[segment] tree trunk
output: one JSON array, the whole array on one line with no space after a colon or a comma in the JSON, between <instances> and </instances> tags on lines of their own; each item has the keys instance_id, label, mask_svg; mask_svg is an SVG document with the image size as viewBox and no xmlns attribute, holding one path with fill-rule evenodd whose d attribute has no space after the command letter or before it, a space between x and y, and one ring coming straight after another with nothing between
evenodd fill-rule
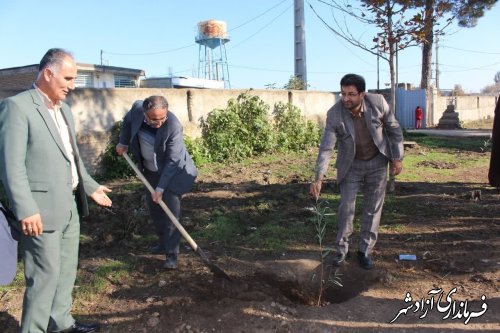
<instances>
[{"instance_id":1,"label":"tree trunk","mask_svg":"<svg viewBox=\"0 0 500 333\"><path fill-rule=\"evenodd\" d=\"M425 40L423 44L422 51L422 67L420 88L429 91L430 86L430 82L432 67L432 51L434 35L434 10L435 0L426 0L425 9L425 15L424 19L425 25Z\"/></svg>"},{"instance_id":2,"label":"tree trunk","mask_svg":"<svg viewBox=\"0 0 500 333\"><path fill-rule=\"evenodd\" d=\"M396 83L395 74L394 61L395 55L397 51L397 41L393 38L392 23L392 16L391 5L390 0L386 0L387 15L388 29L389 53L389 63L391 86L391 93L390 110L396 115ZM389 178L387 185L387 192L394 192L395 188L395 175L390 167Z\"/></svg>"},{"instance_id":3,"label":"tree trunk","mask_svg":"<svg viewBox=\"0 0 500 333\"><path fill-rule=\"evenodd\" d=\"M492 132L492 145L490 163L488 177L490 185L494 187L500 187L500 97L495 108L493 131Z\"/></svg>"},{"instance_id":4,"label":"tree trunk","mask_svg":"<svg viewBox=\"0 0 500 333\"><path fill-rule=\"evenodd\" d=\"M393 14L391 8L391 0L386 0L385 5L386 5L387 21L387 26L388 30L387 30L389 50L389 63L391 86L391 95L390 108L391 112L396 112L396 89L395 74L394 61L397 44L397 42L394 38L392 29L393 21L392 22Z\"/></svg>"},{"instance_id":5,"label":"tree trunk","mask_svg":"<svg viewBox=\"0 0 500 333\"><path fill-rule=\"evenodd\" d=\"M429 114L428 110L433 106L430 100L432 96L431 91L430 83L432 68L432 51L434 36L434 10L435 0L426 0L424 22L425 20L425 40L422 47L422 56L421 79L420 88L425 90L426 100L425 111L426 109L426 114Z\"/></svg>"}]
</instances>

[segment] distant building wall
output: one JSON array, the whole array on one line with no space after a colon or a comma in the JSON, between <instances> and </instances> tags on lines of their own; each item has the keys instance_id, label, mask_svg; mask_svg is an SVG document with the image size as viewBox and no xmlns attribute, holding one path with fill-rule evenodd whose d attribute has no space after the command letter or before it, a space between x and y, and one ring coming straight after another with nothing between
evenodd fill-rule
<instances>
[{"instance_id":1,"label":"distant building wall","mask_svg":"<svg viewBox=\"0 0 500 333\"><path fill-rule=\"evenodd\" d=\"M30 65L32 66L17 67L8 69L0 70L0 89L3 90L19 91L27 89L33 84L37 75L38 71L38 65ZM3 97L0 93L0 98L4 98Z\"/></svg>"},{"instance_id":2,"label":"distant building wall","mask_svg":"<svg viewBox=\"0 0 500 333\"><path fill-rule=\"evenodd\" d=\"M141 80L140 81L140 87L143 88L172 88L172 79L169 77L154 77L152 78L145 78Z\"/></svg>"},{"instance_id":3,"label":"distant building wall","mask_svg":"<svg viewBox=\"0 0 500 333\"><path fill-rule=\"evenodd\" d=\"M92 75L94 79L94 87L97 88L111 88L115 87L114 75L113 73L103 72L92 72Z\"/></svg>"},{"instance_id":4,"label":"distant building wall","mask_svg":"<svg viewBox=\"0 0 500 333\"><path fill-rule=\"evenodd\" d=\"M77 63L77 67L78 73L75 82L75 87L96 88L131 87L137 87L139 82L139 78L144 75L144 70L110 66L102 66L89 64ZM38 64L24 66L0 69L0 98L6 97L1 91L25 90L32 86L38 73ZM125 85L121 80L119 85L116 84L116 76L122 79L129 79L134 84Z\"/></svg>"}]
</instances>

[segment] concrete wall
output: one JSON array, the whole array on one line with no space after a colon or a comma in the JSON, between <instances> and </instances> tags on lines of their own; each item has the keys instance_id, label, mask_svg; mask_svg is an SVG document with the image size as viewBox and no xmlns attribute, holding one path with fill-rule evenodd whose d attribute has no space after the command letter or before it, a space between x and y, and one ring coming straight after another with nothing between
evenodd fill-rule
<instances>
[{"instance_id":1,"label":"concrete wall","mask_svg":"<svg viewBox=\"0 0 500 333\"><path fill-rule=\"evenodd\" d=\"M456 111L459 112L459 117L461 121L470 121L489 118L494 116L494 111L498 97L494 96L463 96L459 99L457 99L456 107Z\"/></svg>"},{"instance_id":2,"label":"concrete wall","mask_svg":"<svg viewBox=\"0 0 500 333\"><path fill-rule=\"evenodd\" d=\"M428 125L437 125L448 105L451 103L455 104L455 112L459 112L459 120L463 122L485 119L494 116L494 110L499 96L488 96L484 95L476 96L456 96L452 97L448 96L437 96L434 94L433 99L434 109L432 114L429 114Z\"/></svg>"},{"instance_id":3,"label":"concrete wall","mask_svg":"<svg viewBox=\"0 0 500 333\"><path fill-rule=\"evenodd\" d=\"M109 131L115 123L123 118L130 108L134 101L153 95L164 95L169 102L169 108L179 119L184 127L184 132L187 136L196 137L201 135L200 118L205 117L214 109L225 109L230 98L236 99L239 95L248 90L186 89L122 88L111 89L77 89L68 95L66 102L71 105L82 156L90 172L95 172L100 156L105 149L109 139ZM324 125L326 112L335 102L335 94L328 92L287 91L279 90L249 90L250 94L259 96L270 108L270 114L275 103L281 102L286 103L291 102L302 110L305 117Z\"/></svg>"},{"instance_id":4,"label":"concrete wall","mask_svg":"<svg viewBox=\"0 0 500 333\"><path fill-rule=\"evenodd\" d=\"M183 124L186 135L195 137L200 135L199 121L201 117L206 117L213 109L226 109L229 99L234 99L247 90L201 89L157 89L153 88L109 89L84 89L77 89L68 95L66 102L72 106L72 111L75 118L76 131L81 134L92 132L106 132L112 127L114 123L122 119L134 101L153 95L164 95L169 102L169 108L179 119ZM270 113L274 104L279 102L288 103L289 101L301 109L306 117L319 122L323 122L327 110L336 102L334 93L323 92L287 91L279 90L252 90L248 93L259 96L270 107Z\"/></svg>"},{"instance_id":5,"label":"concrete wall","mask_svg":"<svg viewBox=\"0 0 500 333\"><path fill-rule=\"evenodd\" d=\"M185 89L127 88L100 89L84 88L79 88L69 94L66 101L72 108L81 154L90 172L95 172L101 155L107 144L112 126L123 117L130 108L134 101L153 95L162 95L168 98L170 109L180 120L184 127L184 132L187 136L196 137L201 135L199 120L213 110L226 108L229 99L236 98L245 91L258 96L270 107L270 113L275 103L281 102L285 103L290 102L302 110L303 114L306 118L315 121L323 127L327 110L336 102L336 94L331 92L308 91L264 90ZM477 120L493 116L497 98L493 96L461 96L456 98L457 113L459 112L461 121ZM434 94L432 101L433 109L428 114L428 122L430 126L437 124L449 101L449 97L442 97ZM15 91L11 90L0 90L0 99L13 95Z\"/></svg>"}]
</instances>

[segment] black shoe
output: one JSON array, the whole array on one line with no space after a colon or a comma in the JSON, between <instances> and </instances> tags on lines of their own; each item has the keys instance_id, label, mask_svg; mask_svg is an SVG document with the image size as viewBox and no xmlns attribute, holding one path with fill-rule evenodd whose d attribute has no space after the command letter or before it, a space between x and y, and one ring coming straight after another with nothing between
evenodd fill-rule
<instances>
[{"instance_id":1,"label":"black shoe","mask_svg":"<svg viewBox=\"0 0 500 333\"><path fill-rule=\"evenodd\" d=\"M166 258L166 260L163 266L164 269L171 269L169 270L177 269L178 266L177 261L177 254L171 253L169 253Z\"/></svg>"},{"instance_id":2,"label":"black shoe","mask_svg":"<svg viewBox=\"0 0 500 333\"><path fill-rule=\"evenodd\" d=\"M99 330L101 326L97 323L85 324L79 322L75 322L70 328L60 331L56 332L59 333L84 333L95 332Z\"/></svg>"},{"instance_id":3,"label":"black shoe","mask_svg":"<svg viewBox=\"0 0 500 333\"><path fill-rule=\"evenodd\" d=\"M372 260L370 256L360 251L358 251L358 260L360 265L363 269L370 270L373 266Z\"/></svg>"},{"instance_id":4,"label":"black shoe","mask_svg":"<svg viewBox=\"0 0 500 333\"><path fill-rule=\"evenodd\" d=\"M165 253L165 249L164 247L160 245L157 245L153 247L149 251L153 254L163 254Z\"/></svg>"},{"instance_id":5,"label":"black shoe","mask_svg":"<svg viewBox=\"0 0 500 333\"><path fill-rule=\"evenodd\" d=\"M342 253L338 252L333 257L332 262L333 266L340 266L347 258L347 254Z\"/></svg>"}]
</instances>

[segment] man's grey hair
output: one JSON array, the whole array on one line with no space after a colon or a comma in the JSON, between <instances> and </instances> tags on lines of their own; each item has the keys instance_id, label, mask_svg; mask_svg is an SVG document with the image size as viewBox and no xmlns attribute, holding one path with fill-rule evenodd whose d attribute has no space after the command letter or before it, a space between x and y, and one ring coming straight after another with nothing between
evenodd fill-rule
<instances>
[{"instance_id":1,"label":"man's grey hair","mask_svg":"<svg viewBox=\"0 0 500 333\"><path fill-rule=\"evenodd\" d=\"M168 109L168 102L166 98L162 96L150 96L143 101L143 107L146 112L153 109L159 108L163 108Z\"/></svg>"},{"instance_id":2,"label":"man's grey hair","mask_svg":"<svg viewBox=\"0 0 500 333\"><path fill-rule=\"evenodd\" d=\"M39 66L37 80L41 76L44 69L49 68L52 72L57 73L61 67L61 65L65 59L65 58L70 57L68 58L74 59L73 54L68 51L64 49L60 48L50 48L45 54L41 60Z\"/></svg>"}]
</instances>

